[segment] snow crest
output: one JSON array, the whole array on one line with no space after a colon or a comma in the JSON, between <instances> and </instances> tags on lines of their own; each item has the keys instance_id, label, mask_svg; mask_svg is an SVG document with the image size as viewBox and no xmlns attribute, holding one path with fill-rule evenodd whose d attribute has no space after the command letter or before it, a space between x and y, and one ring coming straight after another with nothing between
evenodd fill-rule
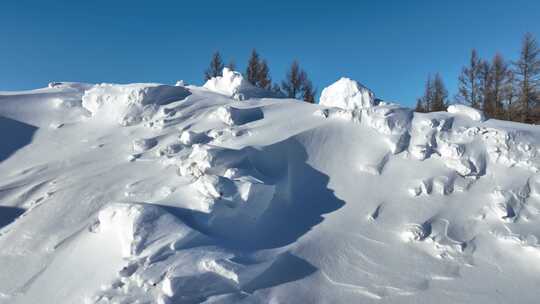
<instances>
[{"instance_id":1,"label":"snow crest","mask_svg":"<svg viewBox=\"0 0 540 304\"><path fill-rule=\"evenodd\" d=\"M112 120L126 126L135 124L148 119L156 112L157 106L184 99L190 94L188 90L181 86L173 86L157 84L131 84L125 85L105 84L101 84L93 87L85 92L82 98L82 106L95 116Z\"/></svg>"},{"instance_id":2,"label":"snow crest","mask_svg":"<svg viewBox=\"0 0 540 304\"><path fill-rule=\"evenodd\" d=\"M222 76L213 77L206 82L203 87L211 91L231 97L236 100L244 100L252 98L277 97L275 93L255 87L245 79L241 73L225 67L222 72Z\"/></svg>"},{"instance_id":3,"label":"snow crest","mask_svg":"<svg viewBox=\"0 0 540 304\"><path fill-rule=\"evenodd\" d=\"M375 105L375 101L374 94L368 89L355 80L343 77L331 85L322 90L319 104L326 106L342 108L343 109L352 110L371 107Z\"/></svg>"}]
</instances>

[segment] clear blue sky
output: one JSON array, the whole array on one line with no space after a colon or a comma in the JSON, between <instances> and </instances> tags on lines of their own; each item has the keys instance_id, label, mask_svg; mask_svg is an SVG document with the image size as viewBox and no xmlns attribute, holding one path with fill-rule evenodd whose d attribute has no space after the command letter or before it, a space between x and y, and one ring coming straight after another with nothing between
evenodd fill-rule
<instances>
[{"instance_id":1,"label":"clear blue sky","mask_svg":"<svg viewBox=\"0 0 540 304\"><path fill-rule=\"evenodd\" d=\"M481 56L491 58L497 51L512 60L518 55L522 35L529 30L540 40L540 0L436 1L292 1L187 1L91 0L81 1L3 0L0 9L0 90L12 90L42 87L51 81L118 82L153 82L172 83L180 79L196 84L202 84L202 76L213 50L220 50L226 59L234 59L242 72L250 50L255 47L269 62L273 79L281 80L290 62L296 58L309 74L319 91L342 76L351 77L371 88L379 97L411 106L422 92L424 80L429 73L440 72L451 93L455 92L457 74L468 58L471 48L477 48Z\"/></svg>"}]
</instances>

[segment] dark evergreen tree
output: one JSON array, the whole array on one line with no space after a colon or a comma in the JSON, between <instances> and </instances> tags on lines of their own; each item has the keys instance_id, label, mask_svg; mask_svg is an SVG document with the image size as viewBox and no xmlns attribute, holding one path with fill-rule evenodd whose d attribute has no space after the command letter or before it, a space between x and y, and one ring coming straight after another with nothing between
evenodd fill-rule
<instances>
[{"instance_id":1,"label":"dark evergreen tree","mask_svg":"<svg viewBox=\"0 0 540 304\"><path fill-rule=\"evenodd\" d=\"M222 71L224 67L223 61L222 61L220 53L217 50L213 55L208 69L204 72L205 80L207 80L214 77L221 76L222 76Z\"/></svg>"}]
</instances>

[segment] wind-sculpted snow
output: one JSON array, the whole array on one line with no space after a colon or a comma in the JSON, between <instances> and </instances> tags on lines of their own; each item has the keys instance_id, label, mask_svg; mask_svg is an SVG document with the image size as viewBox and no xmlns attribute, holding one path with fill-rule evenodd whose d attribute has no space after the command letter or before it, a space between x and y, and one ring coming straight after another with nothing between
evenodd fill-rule
<instances>
[{"instance_id":1,"label":"wind-sculpted snow","mask_svg":"<svg viewBox=\"0 0 540 304\"><path fill-rule=\"evenodd\" d=\"M540 131L534 126L491 120L464 106L451 107L448 112L420 113L392 104L372 102L373 93L356 97L350 86L333 86L324 106L249 94L236 73L224 70L224 77L212 80L203 87L147 84L107 85L52 83L48 89L0 94L0 115L34 128L30 141L15 146L0 166L0 303L446 303L537 302L540 252L540 188L539 165ZM11 142L10 131L1 129L3 142ZM339 107L344 95L351 106Z\"/></svg>"},{"instance_id":2,"label":"wind-sculpted snow","mask_svg":"<svg viewBox=\"0 0 540 304\"><path fill-rule=\"evenodd\" d=\"M338 107L349 110L355 110L355 109L372 107L375 103L375 98L373 93L368 89L356 81L348 78L342 78L337 81L322 91L320 101L321 105Z\"/></svg>"}]
</instances>

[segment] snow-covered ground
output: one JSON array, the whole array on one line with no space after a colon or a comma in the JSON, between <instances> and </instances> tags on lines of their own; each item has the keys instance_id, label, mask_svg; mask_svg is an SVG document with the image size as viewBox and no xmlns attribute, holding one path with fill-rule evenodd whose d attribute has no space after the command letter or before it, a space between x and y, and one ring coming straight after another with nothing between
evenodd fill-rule
<instances>
[{"instance_id":1,"label":"snow-covered ground","mask_svg":"<svg viewBox=\"0 0 540 304\"><path fill-rule=\"evenodd\" d=\"M344 78L324 91L321 106L292 100L265 98L265 92L249 86L238 73L226 70L223 77L210 80L204 87L151 84L112 85L108 84L52 83L49 88L0 94L0 303L538 303L540 275L540 128L533 126L485 119L472 109L456 105L447 112L420 114L394 104L376 103L372 92L353 80Z\"/></svg>"}]
</instances>

